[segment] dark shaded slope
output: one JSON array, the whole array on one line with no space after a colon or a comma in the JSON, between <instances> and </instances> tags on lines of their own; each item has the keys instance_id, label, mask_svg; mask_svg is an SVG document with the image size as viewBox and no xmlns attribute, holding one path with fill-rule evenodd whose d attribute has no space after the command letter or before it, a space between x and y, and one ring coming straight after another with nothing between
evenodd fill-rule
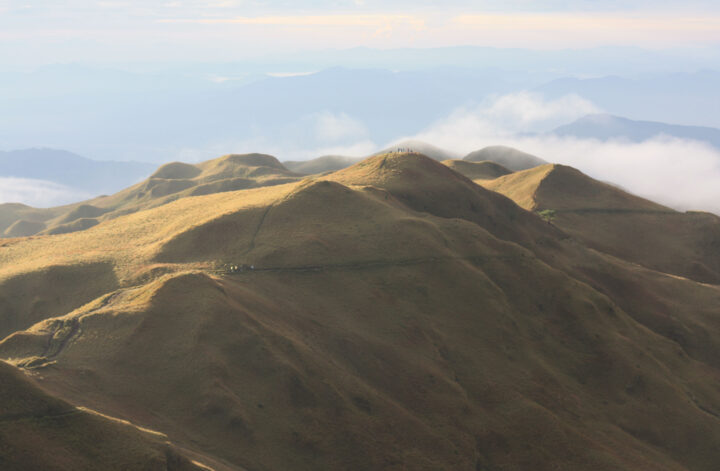
<instances>
[{"instance_id":1,"label":"dark shaded slope","mask_svg":"<svg viewBox=\"0 0 720 471\"><path fill-rule=\"evenodd\" d=\"M477 151L472 152L462 159L466 161L477 162L490 161L501 165L513 171L524 170L548 163L544 160L535 156L510 147L502 146L489 146Z\"/></svg>"},{"instance_id":2,"label":"dark shaded slope","mask_svg":"<svg viewBox=\"0 0 720 471\"><path fill-rule=\"evenodd\" d=\"M447 160L442 162L446 166L472 180L490 180L512 173L511 171L501 165L491 161L487 161L473 162L461 160Z\"/></svg>"},{"instance_id":3,"label":"dark shaded slope","mask_svg":"<svg viewBox=\"0 0 720 471\"><path fill-rule=\"evenodd\" d=\"M316 174L340 170L356 163L361 159L349 157L329 155L305 161L286 161L282 164L291 171L303 174Z\"/></svg>"},{"instance_id":4,"label":"dark shaded slope","mask_svg":"<svg viewBox=\"0 0 720 471\"><path fill-rule=\"evenodd\" d=\"M166 442L163 435L141 431L131 425L113 421L85 410L80 410L42 391L29 379L10 365L0 361L0 445L0 466L4 470L27 470L68 471L102 469L107 470L120 470L135 469L165 471L185 471L206 469L194 464Z\"/></svg>"}]
</instances>

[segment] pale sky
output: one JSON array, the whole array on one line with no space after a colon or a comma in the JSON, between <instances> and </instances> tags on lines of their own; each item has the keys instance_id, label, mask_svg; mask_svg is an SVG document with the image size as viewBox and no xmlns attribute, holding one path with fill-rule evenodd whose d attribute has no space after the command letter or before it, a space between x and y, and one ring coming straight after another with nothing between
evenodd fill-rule
<instances>
[{"instance_id":1,"label":"pale sky","mask_svg":"<svg viewBox=\"0 0 720 471\"><path fill-rule=\"evenodd\" d=\"M621 45L660 49L671 47L706 47L720 44L720 2L714 0L544 1L483 1L451 0L442 2L422 0L311 0L307 1L199 0L95 0L0 0L0 61L11 64L38 64L59 62L236 60L266 54L299 50L338 49L362 46L375 48L434 47L466 45L550 49Z\"/></svg>"}]
</instances>

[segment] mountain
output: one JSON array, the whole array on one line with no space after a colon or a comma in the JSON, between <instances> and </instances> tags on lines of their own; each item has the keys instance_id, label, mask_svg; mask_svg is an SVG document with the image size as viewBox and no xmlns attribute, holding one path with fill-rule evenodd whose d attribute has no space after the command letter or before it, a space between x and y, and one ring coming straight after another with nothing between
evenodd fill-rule
<instances>
[{"instance_id":1,"label":"mountain","mask_svg":"<svg viewBox=\"0 0 720 471\"><path fill-rule=\"evenodd\" d=\"M0 177L16 177L42 180L54 182L72 188L95 194L100 194L117 191L146 177L153 171L155 165L139 162L94 161L66 151L53 149L26 149L6 152L0 151Z\"/></svg>"},{"instance_id":2,"label":"mountain","mask_svg":"<svg viewBox=\"0 0 720 471\"><path fill-rule=\"evenodd\" d=\"M707 127L674 125L649 121L637 121L606 114L593 114L581 118L569 124L557 128L550 133L556 135L605 140L612 139L624 139L636 142L644 141L657 136L664 136L695 140L709 143L714 146L720 148L720 129Z\"/></svg>"},{"instance_id":3,"label":"mountain","mask_svg":"<svg viewBox=\"0 0 720 471\"><path fill-rule=\"evenodd\" d=\"M339 170L348 167L361 159L341 156L328 155L305 161L286 161L281 163L290 170L302 174L315 174Z\"/></svg>"},{"instance_id":4,"label":"mountain","mask_svg":"<svg viewBox=\"0 0 720 471\"><path fill-rule=\"evenodd\" d=\"M556 226L590 247L656 270L710 283L720 284L720 217L704 212L679 212L628 193L615 186L596 181L577 170L567 166L549 164L543 166L507 175L491 181L477 181L487 188L504 194L526 209L542 214Z\"/></svg>"},{"instance_id":5,"label":"mountain","mask_svg":"<svg viewBox=\"0 0 720 471\"><path fill-rule=\"evenodd\" d=\"M523 170L548 163L542 159L514 148L499 145L497 146L489 146L477 151L472 152L464 157L463 160L473 162L480 162L489 161L494 162L512 171Z\"/></svg>"},{"instance_id":6,"label":"mountain","mask_svg":"<svg viewBox=\"0 0 720 471\"><path fill-rule=\"evenodd\" d=\"M372 157L337 172L275 185L185 197L104 221L82 232L6 240L0 246L0 356L30 374L45 391L65 401L163 433L180 449L231 469L278 469L616 470L714 471L720 459L720 326L717 321L720 286L663 272L586 245L583 240L427 156L416 153L391 153ZM662 206L611 193L595 181L579 198L583 206L663 212ZM173 165L161 171L159 177L198 178L196 166ZM690 251L695 242L678 237L675 250ZM272 164L267 157L255 156L253 162ZM15 443L0 454L14 453Z\"/></svg>"},{"instance_id":7,"label":"mountain","mask_svg":"<svg viewBox=\"0 0 720 471\"><path fill-rule=\"evenodd\" d=\"M189 154L200 160L215 155L216 142L271 142L285 154L311 149L325 148L355 143L354 135L339 140L315 130L324 129L325 117L350 119L362 127L362 138L378 142L390 142L400 136L413 135L468 102L481 102L488 94L502 94L538 85L556 75L532 75L499 69L474 70L466 67L438 67L397 71L394 66L383 69L370 66L344 68L286 63L265 64L259 80L246 82L245 78L258 72L243 70L243 64L220 64L198 76L184 84L184 74L171 71L160 77L137 77L139 81L123 86L127 74L121 74L106 83L106 71L91 72L79 70L83 82L96 75L95 86L78 87L65 78L66 72L56 71L65 85L33 81L27 90L15 80L7 89L18 93L4 98L0 114L0 141L14 149L34 145L73 149L84 155L130 161L138 155L152 162L164 162ZM279 72L301 72L287 76L269 76L264 72ZM44 77L41 70L35 76ZM48 89L57 91L48 95Z\"/></svg>"},{"instance_id":8,"label":"mountain","mask_svg":"<svg viewBox=\"0 0 720 471\"><path fill-rule=\"evenodd\" d=\"M404 153L420 153L435 160L441 161L453 159L459 157L452 152L422 141L414 139L409 139L400 141L389 147L372 155L378 155L395 152Z\"/></svg>"},{"instance_id":9,"label":"mountain","mask_svg":"<svg viewBox=\"0 0 720 471\"><path fill-rule=\"evenodd\" d=\"M232 154L195 165L178 162L169 163L160 167L147 179L113 195L103 196L75 204L42 210L16 204L0 204L0 234L6 237L14 237L38 234L58 234L84 230L97 224L101 221L168 203L182 197L230 191L241 189L280 184L300 179L301 175L289 171L275 157L259 154L249 154L241 155Z\"/></svg>"},{"instance_id":10,"label":"mountain","mask_svg":"<svg viewBox=\"0 0 720 471\"><path fill-rule=\"evenodd\" d=\"M447 160L442 162L443 164L472 180L492 180L504 175L512 173L510 170L497 163L490 161L482 161L476 162L461 160Z\"/></svg>"},{"instance_id":11,"label":"mountain","mask_svg":"<svg viewBox=\"0 0 720 471\"><path fill-rule=\"evenodd\" d=\"M720 116L716 111L720 103L720 92L715 84L720 80L720 70L701 70L696 72L664 74L651 74L633 78L611 75L589 78L559 78L532 89L548 98L558 98L570 94L574 94L590 101L600 108L613 115L629 117L633 119L650 119L670 123L683 123L720 128Z\"/></svg>"}]
</instances>

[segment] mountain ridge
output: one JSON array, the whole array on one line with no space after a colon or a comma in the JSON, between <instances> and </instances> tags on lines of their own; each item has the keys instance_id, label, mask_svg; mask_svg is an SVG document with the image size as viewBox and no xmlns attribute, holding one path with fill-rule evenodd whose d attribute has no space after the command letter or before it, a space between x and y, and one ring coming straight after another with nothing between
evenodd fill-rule
<instances>
[{"instance_id":1,"label":"mountain ridge","mask_svg":"<svg viewBox=\"0 0 720 471\"><path fill-rule=\"evenodd\" d=\"M83 232L7 240L0 247L0 326L19 318L0 343L0 357L42 377L42 387L62 399L161 431L179 446L233 469L500 469L504 470L655 469L666 471L712 471L720 458L720 395L720 333L715 306L720 302L720 286L668 274L585 245L581 238L424 155L393 153L372 157L340 171L269 186L186 197L107 220ZM59 274L44 272L51 265L97 283L95 287L68 281L67 293L47 290ZM571 169L549 165L562 176L606 187ZM30 293L9 307L6 301L19 285ZM607 201L603 194L589 191L584 198ZM550 170L541 167L524 171L532 176ZM519 178L517 171L496 179ZM52 309L56 297L64 306Z\"/></svg>"},{"instance_id":2,"label":"mountain ridge","mask_svg":"<svg viewBox=\"0 0 720 471\"><path fill-rule=\"evenodd\" d=\"M694 140L707 143L720 149L720 129L709 127L668 124L660 122L633 120L608 114L593 114L582 117L571 123L558 127L549 133L555 135L606 140L611 139L626 139L636 142L640 142L656 137L670 137Z\"/></svg>"}]
</instances>

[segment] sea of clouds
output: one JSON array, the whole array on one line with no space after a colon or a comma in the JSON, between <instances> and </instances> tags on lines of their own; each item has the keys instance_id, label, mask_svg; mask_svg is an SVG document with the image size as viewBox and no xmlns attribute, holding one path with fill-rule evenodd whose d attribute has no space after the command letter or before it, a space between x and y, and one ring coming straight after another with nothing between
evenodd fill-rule
<instances>
[{"instance_id":1,"label":"sea of clouds","mask_svg":"<svg viewBox=\"0 0 720 471\"><path fill-rule=\"evenodd\" d=\"M539 94L523 93L498 97L473 109L459 109L412 137L464 155L488 145L507 145L538 156L549 162L570 165L597 179L617 184L631 192L680 210L704 210L720 214L720 150L702 142L660 135L642 142L632 142L620 139L615 140L582 139L543 133L590 113L602 111L589 102L577 96L567 96L557 100L546 100Z\"/></svg>"},{"instance_id":2,"label":"sea of clouds","mask_svg":"<svg viewBox=\"0 0 720 471\"><path fill-rule=\"evenodd\" d=\"M479 104L459 108L414 135L399 136L391 142L374 142L362 122L347 115L327 112L310 116L305 122L306 132L316 137L314 147L305 147L285 141L260 138L252 142L234 143L241 148L262 148L287 160L303 160L329 154L362 157L404 140L421 140L461 156L490 145L507 145L538 156L549 162L570 165L599 180L616 184L633 193L679 210L703 210L720 214L720 150L702 142L660 135L645 141L583 139L559 136L549 133L552 129L589 114L603 112L597 105L575 94L549 100L537 93L521 92L492 97Z\"/></svg>"}]
</instances>

